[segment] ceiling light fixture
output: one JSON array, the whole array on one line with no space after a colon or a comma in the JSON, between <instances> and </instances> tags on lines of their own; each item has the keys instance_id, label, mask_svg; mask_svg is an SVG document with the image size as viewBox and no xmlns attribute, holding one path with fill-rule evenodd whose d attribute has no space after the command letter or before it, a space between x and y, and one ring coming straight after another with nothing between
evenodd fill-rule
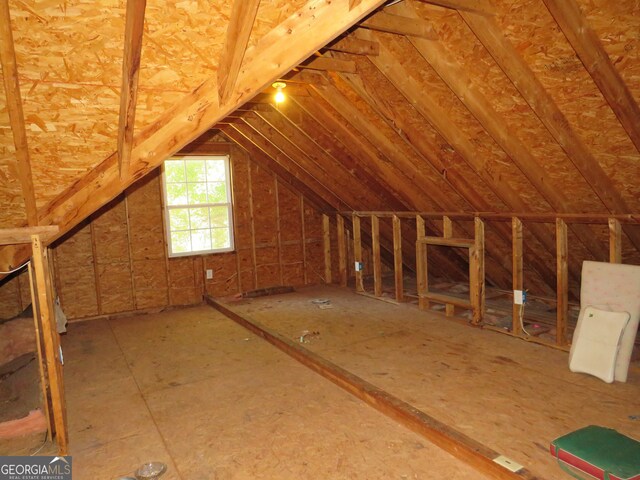
<instances>
[{"instance_id":1,"label":"ceiling light fixture","mask_svg":"<svg viewBox=\"0 0 640 480\"><path fill-rule=\"evenodd\" d=\"M276 89L276 93L274 97L276 104L279 104L285 101L285 96L282 90L286 87L286 83L278 81L278 82L273 82L272 87Z\"/></svg>"}]
</instances>

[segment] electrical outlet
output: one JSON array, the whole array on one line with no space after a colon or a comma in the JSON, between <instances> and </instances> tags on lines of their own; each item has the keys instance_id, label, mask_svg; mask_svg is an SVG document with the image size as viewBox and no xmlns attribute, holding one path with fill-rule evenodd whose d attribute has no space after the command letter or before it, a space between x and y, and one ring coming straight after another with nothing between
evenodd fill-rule
<instances>
[{"instance_id":1,"label":"electrical outlet","mask_svg":"<svg viewBox=\"0 0 640 480\"><path fill-rule=\"evenodd\" d=\"M525 304L524 303L524 297L523 293L525 293L521 290L515 290L513 291L514 295L514 304L519 305Z\"/></svg>"},{"instance_id":2,"label":"electrical outlet","mask_svg":"<svg viewBox=\"0 0 640 480\"><path fill-rule=\"evenodd\" d=\"M493 459L494 462L513 472L517 472L524 467L516 462L502 455L501 455Z\"/></svg>"},{"instance_id":3,"label":"electrical outlet","mask_svg":"<svg viewBox=\"0 0 640 480\"><path fill-rule=\"evenodd\" d=\"M213 279L213 270L211 269L207 269L206 272L206 279L209 279L207 280Z\"/></svg>"},{"instance_id":4,"label":"electrical outlet","mask_svg":"<svg viewBox=\"0 0 640 480\"><path fill-rule=\"evenodd\" d=\"M361 262L355 262L355 271L357 271L358 272L363 270L363 263Z\"/></svg>"}]
</instances>

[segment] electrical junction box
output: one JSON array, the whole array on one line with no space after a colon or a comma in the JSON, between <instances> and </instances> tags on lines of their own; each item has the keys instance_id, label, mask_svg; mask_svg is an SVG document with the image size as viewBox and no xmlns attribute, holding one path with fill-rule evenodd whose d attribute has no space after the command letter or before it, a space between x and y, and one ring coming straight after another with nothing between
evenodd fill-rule
<instances>
[{"instance_id":1,"label":"electrical junction box","mask_svg":"<svg viewBox=\"0 0 640 480\"><path fill-rule=\"evenodd\" d=\"M523 305L525 302L526 295L524 291L520 290L515 290L513 291L514 295L514 304L519 305Z\"/></svg>"},{"instance_id":2,"label":"electrical junction box","mask_svg":"<svg viewBox=\"0 0 640 480\"><path fill-rule=\"evenodd\" d=\"M361 262L355 262L355 271L357 271L358 272L363 270L363 263Z\"/></svg>"},{"instance_id":3,"label":"electrical junction box","mask_svg":"<svg viewBox=\"0 0 640 480\"><path fill-rule=\"evenodd\" d=\"M206 272L206 279L209 279L207 280L213 279L213 270L211 269L207 269Z\"/></svg>"}]
</instances>

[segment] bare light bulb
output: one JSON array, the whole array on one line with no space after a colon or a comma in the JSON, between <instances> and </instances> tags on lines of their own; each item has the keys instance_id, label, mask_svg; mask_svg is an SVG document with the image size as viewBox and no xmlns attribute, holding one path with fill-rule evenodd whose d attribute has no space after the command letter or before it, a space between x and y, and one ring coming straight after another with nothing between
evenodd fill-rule
<instances>
[{"instance_id":1,"label":"bare light bulb","mask_svg":"<svg viewBox=\"0 0 640 480\"><path fill-rule=\"evenodd\" d=\"M277 104L283 103L285 100L285 96L281 89L278 89L275 95L274 99Z\"/></svg>"}]
</instances>

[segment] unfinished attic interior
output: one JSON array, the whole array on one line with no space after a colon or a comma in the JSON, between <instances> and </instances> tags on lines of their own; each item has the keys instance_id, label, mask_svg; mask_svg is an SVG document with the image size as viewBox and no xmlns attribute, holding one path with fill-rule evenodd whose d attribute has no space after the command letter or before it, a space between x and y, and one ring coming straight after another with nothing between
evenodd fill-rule
<instances>
[{"instance_id":1,"label":"unfinished attic interior","mask_svg":"<svg viewBox=\"0 0 640 480\"><path fill-rule=\"evenodd\" d=\"M0 0L0 55L4 90L0 97L0 455L72 455L74 478L253 479L421 478L546 480L640 475L640 338L640 2L633 0L285 0L85 1ZM589 431L592 447L578 456L571 448ZM166 472L151 477L136 469L162 463ZM609 445L625 453L612 458Z\"/></svg>"}]
</instances>

